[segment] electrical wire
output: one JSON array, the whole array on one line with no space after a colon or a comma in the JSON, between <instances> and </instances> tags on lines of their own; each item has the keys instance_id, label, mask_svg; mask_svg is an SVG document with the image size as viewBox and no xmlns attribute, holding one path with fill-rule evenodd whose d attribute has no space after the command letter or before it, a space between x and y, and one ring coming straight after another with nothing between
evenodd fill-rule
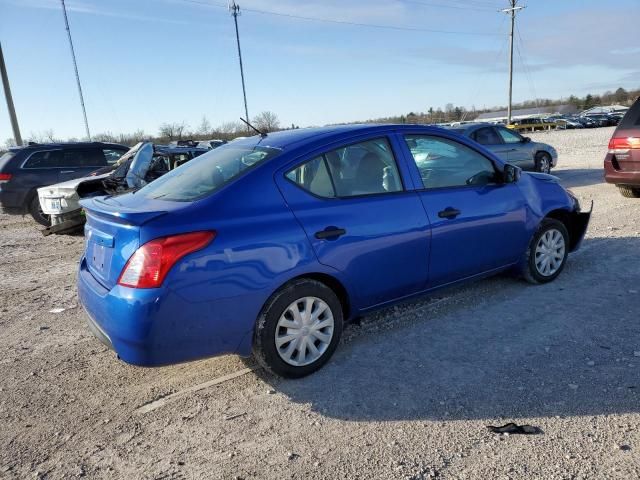
<instances>
[{"instance_id":1,"label":"electrical wire","mask_svg":"<svg viewBox=\"0 0 640 480\"><path fill-rule=\"evenodd\" d=\"M492 32L481 32L459 31L432 29L414 26L406 26L357 22L336 19L312 17L258 9L248 8L241 7L241 11L293 19L300 20L343 25L392 30L447 34L490 36L502 35L503 34ZM206 6L222 8L227 8L227 6L210 2L204 2L196 0L178 0L184 2Z\"/></svg>"}]
</instances>

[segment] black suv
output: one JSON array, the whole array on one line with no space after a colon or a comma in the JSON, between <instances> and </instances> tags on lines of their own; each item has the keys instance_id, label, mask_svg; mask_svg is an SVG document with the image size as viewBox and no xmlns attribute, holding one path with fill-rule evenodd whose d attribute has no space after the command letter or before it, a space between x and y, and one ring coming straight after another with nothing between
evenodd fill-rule
<instances>
[{"instance_id":1,"label":"black suv","mask_svg":"<svg viewBox=\"0 0 640 480\"><path fill-rule=\"evenodd\" d=\"M0 157L0 210L5 213L16 214L30 213L36 221L44 225L49 225L49 218L42 213L38 199L37 188L85 176L98 169L113 165L129 148L123 145L98 142L89 143L70 143L32 144L22 147L12 148Z\"/></svg>"}]
</instances>

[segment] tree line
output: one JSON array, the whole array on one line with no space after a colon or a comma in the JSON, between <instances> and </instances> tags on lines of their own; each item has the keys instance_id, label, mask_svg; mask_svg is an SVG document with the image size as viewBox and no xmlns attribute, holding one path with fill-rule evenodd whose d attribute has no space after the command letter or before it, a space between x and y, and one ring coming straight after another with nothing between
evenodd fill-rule
<instances>
[{"instance_id":1,"label":"tree line","mask_svg":"<svg viewBox=\"0 0 640 480\"><path fill-rule=\"evenodd\" d=\"M179 140L206 140L215 139L230 140L239 136L249 136L255 133L240 121L224 122L217 126L213 126L205 115L194 128L185 122L162 123L155 135L139 130L129 133L113 134L109 131L92 135L92 140L132 145L141 141L150 141L161 144ZM426 124L473 120L483 113L502 110L506 110L506 106L476 109L474 105L469 109L448 102L444 107L430 107L424 112L411 112L399 115L365 120L351 123L397 123ZM579 110L584 110L594 106L616 104L629 105L640 96L640 89L626 90L621 87L613 91L607 91L602 94L588 94L583 97L571 95L567 98L553 99L542 98L533 100L527 100L513 105L513 109L547 107L568 104L575 106ZM283 128L277 115L270 111L264 111L252 119L251 124L261 131L269 132L298 127L294 124ZM32 133L27 137L27 141L42 143L54 143L62 141L51 129L43 132ZM11 137L5 141L6 148L15 144ZM75 138L70 138L65 141L81 141Z\"/></svg>"}]
</instances>

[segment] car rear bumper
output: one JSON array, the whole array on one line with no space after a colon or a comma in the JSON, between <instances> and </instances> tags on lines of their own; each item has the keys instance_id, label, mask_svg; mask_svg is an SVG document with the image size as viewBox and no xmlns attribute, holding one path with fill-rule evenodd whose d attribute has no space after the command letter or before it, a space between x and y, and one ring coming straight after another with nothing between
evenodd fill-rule
<instances>
[{"instance_id":1,"label":"car rear bumper","mask_svg":"<svg viewBox=\"0 0 640 480\"><path fill-rule=\"evenodd\" d=\"M605 172L604 177L606 182L614 184L634 186L640 186L640 171L624 170L617 168L613 160L609 154L604 162L604 170Z\"/></svg>"},{"instance_id":2,"label":"car rear bumper","mask_svg":"<svg viewBox=\"0 0 640 480\"><path fill-rule=\"evenodd\" d=\"M195 302L186 300L179 294L163 287L156 289L133 289L117 285L110 290L98 282L89 271L83 256L78 273L78 297L89 318L89 328L100 341L114 350L121 359L130 364L149 367L167 365L230 353L251 354L251 334L257 313L250 317L254 304L251 299L239 298L219 299L214 305L210 302Z\"/></svg>"}]
</instances>

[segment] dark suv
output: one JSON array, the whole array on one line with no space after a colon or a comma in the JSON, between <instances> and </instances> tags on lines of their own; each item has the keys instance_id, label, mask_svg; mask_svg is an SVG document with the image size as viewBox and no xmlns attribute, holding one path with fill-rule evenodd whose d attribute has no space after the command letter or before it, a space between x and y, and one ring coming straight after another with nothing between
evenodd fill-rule
<instances>
[{"instance_id":1,"label":"dark suv","mask_svg":"<svg viewBox=\"0 0 640 480\"><path fill-rule=\"evenodd\" d=\"M44 225L49 225L49 218L42 213L38 199L37 188L85 176L98 169L112 165L129 149L124 145L98 142L89 143L70 143L30 144L24 147L12 148L0 157L0 208L4 213L17 214L30 213L36 221Z\"/></svg>"},{"instance_id":2,"label":"dark suv","mask_svg":"<svg viewBox=\"0 0 640 480\"><path fill-rule=\"evenodd\" d=\"M621 120L609 143L609 149L604 162L605 176L606 181L617 185L622 195L631 198L640 198L640 96Z\"/></svg>"}]
</instances>

